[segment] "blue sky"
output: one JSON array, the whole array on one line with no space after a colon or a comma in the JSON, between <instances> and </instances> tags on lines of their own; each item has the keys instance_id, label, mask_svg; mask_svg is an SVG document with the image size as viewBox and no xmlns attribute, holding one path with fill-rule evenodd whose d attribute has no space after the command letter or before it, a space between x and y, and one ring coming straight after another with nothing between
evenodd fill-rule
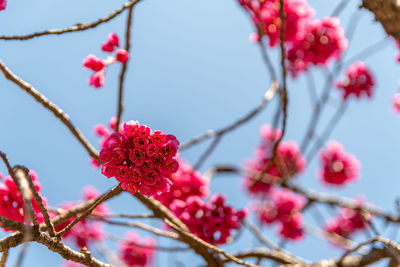
<instances>
[{"instance_id":1,"label":"blue sky","mask_svg":"<svg viewBox=\"0 0 400 267\"><path fill-rule=\"evenodd\" d=\"M126 80L125 109L123 120L137 120L153 128L174 134L183 142L208 130L227 125L257 105L268 87L270 77L262 62L258 48L247 39L253 28L247 16L235 0L210 1L146 0L137 5L134 12L131 58ZM82 59L90 53L105 57L99 48L109 32L115 32L122 36L125 30L126 12L113 21L91 30L59 36L47 36L23 42L15 41L0 41L0 58L19 76L30 83L68 113L73 121L94 145L99 145L92 129L95 124L106 123L116 111L118 77L121 66L112 65L107 72L105 86L99 91L89 87L86 81L91 73L82 68ZM342 190L334 190L321 186L315 174L319 165L316 160L308 164L306 172L296 180L306 187L350 197L362 194L369 201L393 211L400 184L399 143L400 118L391 112L392 95L399 89L399 67L395 61L396 48L393 41L387 38L388 45L378 53L366 60L378 82L372 100L353 101L331 138L344 144L346 151L354 154L362 162L361 179ZM87 153L61 123L49 112L13 84L0 77L0 150L6 152L13 164L24 164L38 173L44 194L53 207L67 200L77 200L84 185L91 184L103 191L113 186L115 181L107 179L89 165ZM79 22L90 22L120 7L125 1L16 1L10 0L6 11L0 12L0 34L22 34L45 29L67 27ZM244 160L250 157L259 141L258 128L265 123L270 123L276 103L274 102L252 121L234 132L226 135L216 151L203 165L203 171L215 164L224 163L242 164ZM300 141L304 134L311 112L305 75L290 81L288 86L290 101L286 140ZM350 59L364 48L387 36L368 11L360 10L361 19L345 58ZM250 200L243 191L240 176L222 176L212 181L211 192L227 194L229 203L238 208L249 206ZM301 242L287 245L287 249L305 258L312 260L339 255L343 252L311 236ZM37 266L44 260L51 266L59 266L63 260L42 246L32 244L26 259L26 265ZM146 212L145 208L126 194L110 202L113 211L135 214ZM169 256L161 253L157 260L157 266L165 266L160 262L168 262L168 266L175 266L176 259L188 262L201 262L198 257L185 253ZM308 0L316 11L316 17L328 16L339 1ZM353 22L358 2L349 4L340 17L343 26ZM258 244L251 235L244 234L239 245L227 246L228 250L244 249ZM208 143L206 142L182 153L193 164ZM324 112L318 129L322 130L336 109L331 104ZM319 92L324 82L324 72L319 69L312 69ZM266 236L278 241L274 230L266 229ZM278 63L278 49L271 52L276 67ZM106 228L121 236L126 229ZM339 101L340 95L334 90L331 97ZM10 254L16 256L18 249L12 249ZM391 238L391 230L385 231L381 230ZM305 221L315 223L309 215ZM0 171L5 173L5 167L0 165ZM334 212L326 211L331 217Z\"/></svg>"}]
</instances>

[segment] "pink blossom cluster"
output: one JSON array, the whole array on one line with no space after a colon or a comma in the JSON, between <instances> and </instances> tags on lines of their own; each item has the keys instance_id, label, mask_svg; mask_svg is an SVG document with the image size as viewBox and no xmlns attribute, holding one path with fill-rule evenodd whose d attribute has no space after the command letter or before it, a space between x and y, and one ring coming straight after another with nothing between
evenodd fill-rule
<instances>
[{"instance_id":1,"label":"pink blossom cluster","mask_svg":"<svg viewBox=\"0 0 400 267\"><path fill-rule=\"evenodd\" d=\"M152 260L154 256L154 252L155 242L152 238L148 238L142 239L133 231L128 231L125 236L125 240L121 241L118 246L119 254L120 259L129 267L148 266L152 266Z\"/></svg>"},{"instance_id":2,"label":"pink blossom cluster","mask_svg":"<svg viewBox=\"0 0 400 267\"><path fill-rule=\"evenodd\" d=\"M107 139L105 145L101 150L99 156L100 160L105 162L102 167L102 173L109 178L114 177L122 184L122 188L132 194L139 192L147 196L158 195L169 190L171 183L168 177L177 171L179 167L178 161L174 158L177 153L179 142L175 136L166 134L161 131L155 131L152 133L150 128L145 125L141 125L136 121L130 121L123 124L123 131L120 133L112 133Z\"/></svg>"},{"instance_id":3,"label":"pink blossom cluster","mask_svg":"<svg viewBox=\"0 0 400 267\"><path fill-rule=\"evenodd\" d=\"M261 222L266 224L279 223L279 233L281 237L285 239L298 240L303 237L303 219L301 211L305 204L305 200L303 196L298 195L287 189L283 189L273 188L266 199L265 197L260 201L255 203L254 209L260 221Z\"/></svg>"},{"instance_id":4,"label":"pink blossom cluster","mask_svg":"<svg viewBox=\"0 0 400 267\"><path fill-rule=\"evenodd\" d=\"M75 243L75 245L81 248L88 247L92 243L96 241L100 241L104 240L104 234L103 225L99 222L87 218L81 220L64 235L63 237ZM100 194L96 189L90 186L88 186L83 189L82 193L85 201L98 197ZM96 207L94 211L100 213L107 213L108 209L105 203L103 203ZM57 226L55 230L60 231L73 221L76 218L74 217ZM68 210L79 203L65 203L60 206L64 210Z\"/></svg>"},{"instance_id":5,"label":"pink blossom cluster","mask_svg":"<svg viewBox=\"0 0 400 267\"><path fill-rule=\"evenodd\" d=\"M268 0L264 1L256 0L239 0L239 3L250 13L251 17L259 32L269 37L269 44L271 47L276 46L279 42L281 20L280 17L280 0ZM309 21L314 14L314 10L309 6L306 0L286 0L284 4L284 10L286 15L285 24L285 33L284 38L285 42L291 43L295 42L302 37L298 35L304 34L304 30L309 22ZM258 33L256 36L259 39Z\"/></svg>"},{"instance_id":6,"label":"pink blossom cluster","mask_svg":"<svg viewBox=\"0 0 400 267\"><path fill-rule=\"evenodd\" d=\"M306 71L312 65L321 65L326 66L331 59L338 59L344 50L347 48L348 42L340 25L339 19L334 17L328 17L320 19L313 19L314 11L308 4L306 0L286 0L284 3L284 10L286 15L284 40L287 48L287 59L288 63L287 68L294 78L301 72ZM269 37L269 44L271 47L276 46L279 42L281 24L280 13L280 0L238 0L242 7L244 7L250 14L254 23L258 29L258 33L252 36L253 41L260 41L259 33Z\"/></svg>"},{"instance_id":7,"label":"pink blossom cluster","mask_svg":"<svg viewBox=\"0 0 400 267\"><path fill-rule=\"evenodd\" d=\"M103 86L105 81L105 76L106 70L107 65L111 64L115 62L119 62L125 64L129 58L129 52L119 47L119 38L115 33L111 33L107 36L107 40L102 44L102 50L105 52L111 53L115 50L115 56L104 59L98 59L95 55L91 54L84 58L83 62L83 66L88 69L91 69L94 73L89 77L88 81L89 85L90 85L96 88L99 88Z\"/></svg>"},{"instance_id":8,"label":"pink blossom cluster","mask_svg":"<svg viewBox=\"0 0 400 267\"><path fill-rule=\"evenodd\" d=\"M374 79L370 71L364 63L360 61L357 61L347 68L346 72L346 76L344 80L336 83L337 88L343 91L343 99L346 100L350 95L354 95L356 98L360 98L362 95L366 95L369 99L372 97L372 91L375 84Z\"/></svg>"},{"instance_id":9,"label":"pink blossom cluster","mask_svg":"<svg viewBox=\"0 0 400 267\"><path fill-rule=\"evenodd\" d=\"M367 228L368 224L368 220L363 215L362 211L353 209L343 208L338 211L338 216L332 219L331 221L327 222L324 228L326 232L336 234L345 238L349 238L353 234L359 231ZM372 216L368 212L365 216Z\"/></svg>"},{"instance_id":10,"label":"pink blossom cluster","mask_svg":"<svg viewBox=\"0 0 400 267\"><path fill-rule=\"evenodd\" d=\"M333 59L337 60L341 55L343 51L347 48L348 42L345 37L343 29L341 28L339 19L334 17L325 17L327 18L317 19L310 22L305 29L305 33L301 35L303 37L296 41L288 50L287 54L288 66L287 65L288 70L294 78L299 73L307 70L310 65L321 65L326 66L332 58Z\"/></svg>"},{"instance_id":11,"label":"pink blossom cluster","mask_svg":"<svg viewBox=\"0 0 400 267\"><path fill-rule=\"evenodd\" d=\"M10 176L2 178L0 173L0 178L3 180L0 184L0 215L12 220L20 222L25 222L24 205L24 201L22 195L18 189L16 185ZM43 216L37 203L33 197L32 199L32 207L34 212L40 223L44 221ZM39 182L37 174L33 170L29 170L29 174L36 189L40 193L41 191L41 186ZM47 201L44 197L43 200L44 204L47 205Z\"/></svg>"},{"instance_id":12,"label":"pink blossom cluster","mask_svg":"<svg viewBox=\"0 0 400 267\"><path fill-rule=\"evenodd\" d=\"M167 207L169 207L173 201L177 199L184 201L191 196L197 196L201 198L207 198L209 194L209 184L205 177L204 177L197 171L193 169L191 165L181 158L177 157L179 164L179 168L177 172L172 174L168 177L172 182L170 191L154 197Z\"/></svg>"},{"instance_id":13,"label":"pink blossom cluster","mask_svg":"<svg viewBox=\"0 0 400 267\"><path fill-rule=\"evenodd\" d=\"M186 224L190 231L198 237L209 243L216 244L225 244L229 239L232 230L236 230L240 228L241 222L246 216L247 212L246 210L237 210L225 204L225 196L217 194L211 198L210 202L206 203L198 196L190 196L186 201L176 200L171 204L170 208L181 221Z\"/></svg>"},{"instance_id":14,"label":"pink blossom cluster","mask_svg":"<svg viewBox=\"0 0 400 267\"><path fill-rule=\"evenodd\" d=\"M258 147L256 148L253 159L249 160L245 163L245 168L249 171L245 179L245 186L251 194L264 194L268 192L272 183L276 182L285 177L291 177L300 173L305 169L306 161L302 155L298 145L293 141L282 141L277 148L277 153L274 161L267 170L265 176L261 180L254 183L254 179L258 176L258 173L264 170L272 157L274 144L281 137L281 130L275 129L268 125L263 125L260 130L262 140Z\"/></svg>"},{"instance_id":15,"label":"pink blossom cluster","mask_svg":"<svg viewBox=\"0 0 400 267\"><path fill-rule=\"evenodd\" d=\"M338 186L347 184L352 181L356 180L359 176L360 162L356 159L354 155L346 153L342 145L336 141L330 141L325 148L320 151L319 157L322 167L319 171L319 176L322 181L326 184L333 185L338 185Z\"/></svg>"},{"instance_id":16,"label":"pink blossom cluster","mask_svg":"<svg viewBox=\"0 0 400 267\"><path fill-rule=\"evenodd\" d=\"M7 0L0 0L0 11L3 10L5 10L7 6Z\"/></svg>"}]
</instances>

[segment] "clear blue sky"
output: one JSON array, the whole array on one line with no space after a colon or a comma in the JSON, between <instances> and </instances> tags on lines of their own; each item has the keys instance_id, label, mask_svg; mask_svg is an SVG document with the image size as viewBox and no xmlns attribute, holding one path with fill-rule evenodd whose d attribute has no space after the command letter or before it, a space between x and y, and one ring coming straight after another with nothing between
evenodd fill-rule
<instances>
[{"instance_id":1,"label":"clear blue sky","mask_svg":"<svg viewBox=\"0 0 400 267\"><path fill-rule=\"evenodd\" d=\"M228 124L258 104L271 79L263 64L257 47L247 39L253 28L247 16L235 0L206 1L158 0L144 0L135 8L131 59L127 75L124 120L137 120L154 128L174 134L183 142L210 129ZM111 66L106 75L106 85L99 91L89 87L86 81L91 72L82 69L82 59L90 53L104 56L99 47L109 32L115 32L122 36L126 17L126 12L116 19L95 29L58 36L48 36L27 41L0 41L0 58L16 73L35 87L67 112L73 121L96 147L98 142L92 131L94 124L105 123L115 114L119 66ZM340 191L322 187L316 177L317 161L313 161L302 176L298 177L298 182L307 187L351 197L362 194L369 201L392 210L400 187L399 141L400 119L391 112L392 95L398 90L400 68L395 61L396 47L389 38L388 47L366 61L378 81L372 100L351 101L349 109L331 137L344 144L346 150L356 155L362 164L362 179ZM23 164L36 171L50 205L55 206L67 200L77 200L84 185L91 184L103 191L114 185L115 180L108 180L89 165L87 153L61 123L49 112L13 84L0 77L0 150L5 151L13 164ZM90 22L120 7L124 1L44 1L9 0L7 10L0 13L0 34L22 34L44 29L67 27L79 22ZM206 161L203 170L217 163L233 163L238 165L251 156L259 140L258 129L262 124L271 122L275 102L248 124L225 137L215 153ZM295 81L289 80L290 103L287 139L301 141L310 115L310 106L305 77L301 76ZM358 11L362 17L347 55L348 59L373 43L384 38L386 34L367 11ZM309 235L304 241L286 246L292 252L311 260L339 255L343 252ZM229 203L238 208L247 207L250 202L242 190L240 176L215 178L212 182L212 192L227 194ZM59 266L63 261L61 257L38 245L31 245L24 266L42 266L44 260L51 266ZM126 194L109 203L113 211L135 214L142 213L147 210ZM185 253L169 256L161 253L156 262L156 266L175 266L175 260L200 263L200 258ZM328 16L339 1L309 0L318 17ZM354 11L360 3L354 0L340 17L344 26L354 21ZM225 247L232 251L258 245L252 236L244 234L239 245ZM193 163L205 148L205 144L184 152L183 156ZM313 74L320 90L324 78L322 70L314 69ZM332 115L334 107L329 106L322 118L320 130ZM266 230L266 235L277 241L275 230ZM106 228L121 236L126 229ZM10 263L14 260L19 249L12 249ZM276 65L278 61L276 49L272 54ZM338 92L333 92L333 99L340 99ZM307 223L315 223L311 217L306 216ZM392 238L390 229L384 233ZM1 164L0 169L5 174L5 168Z\"/></svg>"}]
</instances>

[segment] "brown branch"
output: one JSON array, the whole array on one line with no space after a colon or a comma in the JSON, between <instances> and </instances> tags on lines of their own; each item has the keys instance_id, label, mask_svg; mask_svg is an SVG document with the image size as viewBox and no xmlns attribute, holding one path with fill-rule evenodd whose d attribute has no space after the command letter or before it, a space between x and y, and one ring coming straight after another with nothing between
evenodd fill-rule
<instances>
[{"instance_id":1,"label":"brown branch","mask_svg":"<svg viewBox=\"0 0 400 267\"><path fill-rule=\"evenodd\" d=\"M391 35L393 37L398 41L400 41L400 5L399 1L395 0L363 0L360 7L367 9L372 12L375 16L375 20L379 22L383 27L387 34Z\"/></svg>"},{"instance_id":2,"label":"brown branch","mask_svg":"<svg viewBox=\"0 0 400 267\"><path fill-rule=\"evenodd\" d=\"M250 258L264 258L272 260L276 262L276 263L287 264L292 264L297 263L292 261L292 260L287 258L285 254L279 251L270 251L265 249L259 248L257 249L258 248L252 250L231 254L235 257L239 259ZM227 259L223 259L223 262L226 263L233 262L231 261L233 260L225 258Z\"/></svg>"},{"instance_id":3,"label":"brown branch","mask_svg":"<svg viewBox=\"0 0 400 267\"><path fill-rule=\"evenodd\" d=\"M98 267L112 267L112 265L104 263L95 258L87 251L83 250L83 252L78 252L73 250L69 247L64 244L61 240L54 237L52 237L42 232L36 234L34 240L44 245L49 249L57 253L67 260L71 260L76 262L81 263L87 266Z\"/></svg>"},{"instance_id":4,"label":"brown branch","mask_svg":"<svg viewBox=\"0 0 400 267\"><path fill-rule=\"evenodd\" d=\"M6 266L6 262L8 258L9 252L8 248L7 250L5 250L2 254L0 262L0 267L4 267Z\"/></svg>"},{"instance_id":5,"label":"brown branch","mask_svg":"<svg viewBox=\"0 0 400 267\"><path fill-rule=\"evenodd\" d=\"M67 114L59 107L38 91L30 84L26 82L19 77L15 74L0 60L0 71L2 71L5 77L9 80L14 83L34 98L37 102L41 103L44 107L50 111L63 123L85 148L91 157L98 159L98 153L96 150L89 142L79 129L73 125L69 118L69 115Z\"/></svg>"},{"instance_id":6,"label":"brown branch","mask_svg":"<svg viewBox=\"0 0 400 267\"><path fill-rule=\"evenodd\" d=\"M100 197L83 213L79 216L75 218L72 222L63 229L61 231L57 232L57 236L60 237L67 233L72 227L80 221L85 218L99 205L103 202L121 193L122 191L121 184L119 184L104 194Z\"/></svg>"},{"instance_id":7,"label":"brown branch","mask_svg":"<svg viewBox=\"0 0 400 267\"><path fill-rule=\"evenodd\" d=\"M164 221L168 220L169 221L181 229L185 231L189 231L186 225L181 221L167 208L158 201L152 198L149 198L141 194L137 193L134 196L143 204L152 211L154 215L158 218L163 219Z\"/></svg>"},{"instance_id":8,"label":"brown branch","mask_svg":"<svg viewBox=\"0 0 400 267\"><path fill-rule=\"evenodd\" d=\"M43 216L45 222L47 226L50 236L55 236L55 232L54 227L50 219L50 217L47 209L44 204L42 199L35 187L33 183L32 178L29 174L29 170L26 167L17 165L13 168L18 170L15 172L22 171L24 180L28 183L30 190L32 193L38 205Z\"/></svg>"},{"instance_id":9,"label":"brown branch","mask_svg":"<svg viewBox=\"0 0 400 267\"><path fill-rule=\"evenodd\" d=\"M138 222L123 222L107 220L99 218L95 218L94 220L102 221L103 222L110 225L122 226L127 227L138 228L156 235L165 237L180 241L179 240L179 235L174 232L162 230L163 229L156 228L149 225Z\"/></svg>"},{"instance_id":10,"label":"brown branch","mask_svg":"<svg viewBox=\"0 0 400 267\"><path fill-rule=\"evenodd\" d=\"M115 127L115 131L118 132L119 130L119 126L124 106L123 105L123 96L124 82L127 69L129 60L131 56L130 56L126 62L122 65L122 67L119 79L119 87L118 98L117 107L118 105L117 112L117 118ZM133 6L131 6L128 13L128 16L126 24L125 43L125 49L129 54L130 48L131 28L132 24Z\"/></svg>"},{"instance_id":11,"label":"brown branch","mask_svg":"<svg viewBox=\"0 0 400 267\"><path fill-rule=\"evenodd\" d=\"M25 35L16 36L0 36L0 39L7 40L26 40L41 36L48 35L58 35L71 32L84 31L91 28L94 28L103 23L107 22L111 20L120 14L126 9L132 7L141 0L131 0L123 5L122 7L116 10L110 14L97 20L97 21L90 23L79 23L74 26L70 28L58 29L47 30L33 33Z\"/></svg>"}]
</instances>

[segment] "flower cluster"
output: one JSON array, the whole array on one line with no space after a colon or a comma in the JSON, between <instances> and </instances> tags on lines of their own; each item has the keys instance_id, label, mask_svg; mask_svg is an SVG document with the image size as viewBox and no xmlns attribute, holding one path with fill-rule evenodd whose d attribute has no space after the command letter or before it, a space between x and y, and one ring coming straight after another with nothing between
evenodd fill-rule
<instances>
[{"instance_id":1,"label":"flower cluster","mask_svg":"<svg viewBox=\"0 0 400 267\"><path fill-rule=\"evenodd\" d=\"M168 177L173 183L170 188L170 191L154 197L167 207L169 207L174 200L177 199L184 201L191 196L197 196L203 198L208 197L209 193L209 184L207 180L197 171L193 169L191 165L179 157L177 157L179 164L179 168L176 173L172 174Z\"/></svg>"},{"instance_id":2,"label":"flower cluster","mask_svg":"<svg viewBox=\"0 0 400 267\"><path fill-rule=\"evenodd\" d=\"M166 134L160 131L156 131L152 133L150 128L145 125L141 125L133 120L123 124L123 131L120 133L112 133L107 139L104 146L101 150L99 156L101 161L106 162L102 167L102 173L109 178L114 177L122 184L122 188L128 191L132 194L139 192L147 196L158 195L169 190L171 182L167 177L177 171L179 167L178 161L174 158L177 153L179 142L175 136Z\"/></svg>"},{"instance_id":3,"label":"flower cluster","mask_svg":"<svg viewBox=\"0 0 400 267\"><path fill-rule=\"evenodd\" d=\"M272 47L279 43L280 29L281 22L280 15L280 0L274 0L260 1L258 0L239 0L239 2L250 14L254 23L259 31L261 33L269 37L269 45ZM291 43L295 42L301 37L300 34L304 33L304 29L311 18L314 14L314 10L309 6L306 0L286 0L284 4L284 9L286 16L284 41ZM258 34L256 34L257 39L259 40Z\"/></svg>"},{"instance_id":4,"label":"flower cluster","mask_svg":"<svg viewBox=\"0 0 400 267\"><path fill-rule=\"evenodd\" d=\"M288 189L283 189L273 188L266 198L254 205L254 209L261 223L270 224L277 222L280 224L279 229L279 233L283 239L299 240L303 235L303 219L301 211L305 204L305 199L301 196L297 195Z\"/></svg>"},{"instance_id":5,"label":"flower cluster","mask_svg":"<svg viewBox=\"0 0 400 267\"><path fill-rule=\"evenodd\" d=\"M7 0L0 0L0 11L3 10L5 10L7 5Z\"/></svg>"},{"instance_id":6,"label":"flower cluster","mask_svg":"<svg viewBox=\"0 0 400 267\"><path fill-rule=\"evenodd\" d=\"M274 144L279 138L281 134L280 130L274 129L268 125L263 125L260 131L262 139L260 145L256 148L253 159L249 160L245 163L245 168L249 171L245 179L245 186L251 194L264 194L268 192L271 187L271 184L285 177L291 177L302 172L305 168L306 162L297 144L292 141L282 141L277 148L277 153L274 161L266 171L263 179L254 183L254 179L256 179L259 173L265 169L269 161L272 157Z\"/></svg>"},{"instance_id":7,"label":"flower cluster","mask_svg":"<svg viewBox=\"0 0 400 267\"><path fill-rule=\"evenodd\" d=\"M205 203L199 196L190 196L186 201L176 200L171 204L170 208L181 221L186 224L190 231L198 237L207 242L218 245L219 244L223 244L227 242L231 234L231 230L236 230L240 228L241 221L244 219L247 213L246 210L237 210L225 204L225 197L221 195L214 195L211 199L209 203Z\"/></svg>"},{"instance_id":8,"label":"flower cluster","mask_svg":"<svg viewBox=\"0 0 400 267\"><path fill-rule=\"evenodd\" d=\"M354 95L355 97L360 98L364 93L368 98L372 98L372 90L375 83L372 75L370 71L364 63L360 61L357 61L350 66L346 71L346 78L342 81L336 83L337 88L343 91L343 100L347 99L350 95Z\"/></svg>"},{"instance_id":9,"label":"flower cluster","mask_svg":"<svg viewBox=\"0 0 400 267\"><path fill-rule=\"evenodd\" d=\"M124 241L119 242L118 249L119 247L119 256L123 263L130 267L147 266L151 266L154 255L154 250L155 242L152 238L141 239L134 231L130 231L126 233Z\"/></svg>"},{"instance_id":10,"label":"flower cluster","mask_svg":"<svg viewBox=\"0 0 400 267\"><path fill-rule=\"evenodd\" d=\"M349 238L353 234L360 230L363 230L367 228L368 224L369 217L371 217L371 214L367 213L364 214L363 211L346 208L341 208L338 213L338 216L332 219L331 221L327 222L324 228L326 232L336 234L345 238Z\"/></svg>"},{"instance_id":11,"label":"flower cluster","mask_svg":"<svg viewBox=\"0 0 400 267\"><path fill-rule=\"evenodd\" d=\"M84 58L83 62L83 66L88 69L91 69L94 73L88 80L88 84L96 88L99 88L103 86L105 81L106 66L115 62L119 62L123 64L126 63L129 58L129 54L126 50L119 48L119 38L115 33L111 33L107 36L107 40L103 44L101 49L105 52L112 53L116 49L114 57L109 57L105 60L97 58L95 55L91 54Z\"/></svg>"},{"instance_id":12,"label":"flower cluster","mask_svg":"<svg viewBox=\"0 0 400 267\"><path fill-rule=\"evenodd\" d=\"M24 201L22 195L18 189L16 185L10 176L6 176L0 184L0 202L0 215L12 220L20 222L25 222L24 205ZM32 199L32 207L34 212L40 223L44 221L43 216L37 203L33 197ZM32 179L32 181L39 194L41 190L37 174L32 170L28 171ZM44 197L43 200L44 204L47 205L47 201Z\"/></svg>"},{"instance_id":13,"label":"flower cluster","mask_svg":"<svg viewBox=\"0 0 400 267\"><path fill-rule=\"evenodd\" d=\"M346 153L342 145L336 141L330 141L323 150L320 151L319 157L323 167L319 171L319 176L322 181L326 184L335 185L344 185L358 178L359 174L360 164L354 155Z\"/></svg>"},{"instance_id":14,"label":"flower cluster","mask_svg":"<svg viewBox=\"0 0 400 267\"><path fill-rule=\"evenodd\" d=\"M304 36L296 42L287 52L288 69L294 78L299 72L306 71L310 65L327 65L330 59L338 59L341 55L343 51L347 48L348 42L344 35L344 32L340 25L339 19L327 17L326 18L318 19L311 22L306 26L305 33L301 35Z\"/></svg>"},{"instance_id":15,"label":"flower cluster","mask_svg":"<svg viewBox=\"0 0 400 267\"><path fill-rule=\"evenodd\" d=\"M88 247L90 243L96 241L100 241L104 239L104 233L102 225L100 222L94 221L87 218L81 220L62 237L65 238L75 243L80 248ZM97 190L89 186L84 188L82 192L83 196L86 201L97 197L101 194ZM106 204L102 203L94 209L95 212L102 213L107 213L108 209ZM56 230L59 231L66 227L70 223L76 218L70 218L70 219L56 227ZM64 210L68 210L74 206L79 203L65 203L60 206Z\"/></svg>"}]
</instances>

